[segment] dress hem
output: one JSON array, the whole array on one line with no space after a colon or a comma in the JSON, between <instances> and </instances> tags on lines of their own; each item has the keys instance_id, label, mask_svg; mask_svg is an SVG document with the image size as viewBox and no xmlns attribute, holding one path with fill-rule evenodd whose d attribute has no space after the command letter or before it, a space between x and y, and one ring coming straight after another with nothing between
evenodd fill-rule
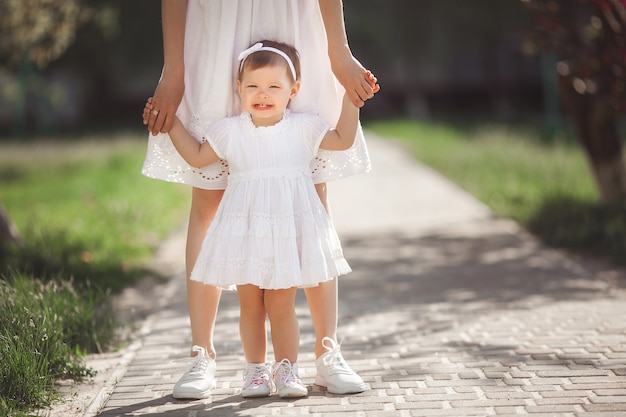
<instances>
[{"instance_id":1,"label":"dress hem","mask_svg":"<svg viewBox=\"0 0 626 417\"><path fill-rule=\"evenodd\" d=\"M216 284L208 282L192 277L190 278L192 281L201 283L205 285L209 285L225 290L232 291L236 291L236 286L241 285L254 285L264 290L278 290L292 288L296 287L304 289L309 288L313 288L318 286L323 283L331 281L345 275L346 275L353 271L350 268L349 270L340 272L338 274L323 280L321 280L315 283L305 284L295 286L275 287L263 287L256 284L252 282L244 282L229 284Z\"/></svg>"}]
</instances>

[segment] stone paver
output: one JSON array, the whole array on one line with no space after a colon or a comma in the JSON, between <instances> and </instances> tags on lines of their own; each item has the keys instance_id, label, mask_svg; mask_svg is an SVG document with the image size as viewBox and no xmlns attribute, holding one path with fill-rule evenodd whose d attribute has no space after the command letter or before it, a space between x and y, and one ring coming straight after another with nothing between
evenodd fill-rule
<instances>
[{"instance_id":1,"label":"stone paver","mask_svg":"<svg viewBox=\"0 0 626 417\"><path fill-rule=\"evenodd\" d=\"M370 387L360 395L334 396L314 385L313 329L303 295L299 293L298 312L302 329L300 365L302 378L311 390L307 399L283 400L276 397L244 400L239 394L244 363L238 332L238 307L235 293L223 294L216 330L218 357L218 387L208 401L177 401L171 397L171 388L184 369L190 338L186 307L183 268L184 232L172 238L163 250L162 268L171 268L172 279L157 291L158 299L144 300L140 290L129 300L150 308L137 338L122 354L117 367L87 410L84 416L165 416L169 417L310 415L327 417L444 416L510 416L524 414L535 416L626 416L626 300L623 288L623 272L584 267L570 257L543 246L510 221L496 218L482 205L434 172L414 162L398 147L369 135L369 146L374 168L371 173L329 184L332 210L353 274L340 280L340 331L344 356Z\"/></svg>"}]
</instances>

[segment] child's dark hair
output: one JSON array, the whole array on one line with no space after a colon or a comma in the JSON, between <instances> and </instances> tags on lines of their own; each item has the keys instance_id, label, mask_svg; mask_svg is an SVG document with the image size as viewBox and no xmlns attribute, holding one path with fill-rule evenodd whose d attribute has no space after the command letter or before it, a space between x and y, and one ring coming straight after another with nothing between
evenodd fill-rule
<instances>
[{"instance_id":1,"label":"child's dark hair","mask_svg":"<svg viewBox=\"0 0 626 417\"><path fill-rule=\"evenodd\" d=\"M238 79L241 81L242 74L244 69L249 69L253 70L267 66L283 66L287 72L290 79L294 82L300 79L300 61L298 52L293 46L280 42L267 40L258 41L263 44L264 47L271 47L279 50L285 53L292 61L296 75L296 79L294 80L288 64L284 57L274 52L263 50L257 51L247 56L240 68L238 75Z\"/></svg>"}]
</instances>

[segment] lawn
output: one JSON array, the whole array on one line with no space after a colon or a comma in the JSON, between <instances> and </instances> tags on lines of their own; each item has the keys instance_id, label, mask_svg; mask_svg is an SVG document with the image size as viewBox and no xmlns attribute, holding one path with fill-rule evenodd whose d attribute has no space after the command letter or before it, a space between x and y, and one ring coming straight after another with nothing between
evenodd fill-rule
<instances>
[{"instance_id":1,"label":"lawn","mask_svg":"<svg viewBox=\"0 0 626 417\"><path fill-rule=\"evenodd\" d=\"M157 273L150 269L149 261L157 244L183 222L188 209L189 188L145 178L140 173L146 146L146 134L127 134L116 137L91 137L84 140L11 142L0 143L0 201L17 227L24 242L23 246L0 245L0 415L20 416L50 403L54 398L54 381L58 378L80 378L91 373L80 360L85 353L109 349L125 341L116 338L116 322L110 303L111 295L139 279L150 276L159 280Z\"/></svg>"}]
</instances>

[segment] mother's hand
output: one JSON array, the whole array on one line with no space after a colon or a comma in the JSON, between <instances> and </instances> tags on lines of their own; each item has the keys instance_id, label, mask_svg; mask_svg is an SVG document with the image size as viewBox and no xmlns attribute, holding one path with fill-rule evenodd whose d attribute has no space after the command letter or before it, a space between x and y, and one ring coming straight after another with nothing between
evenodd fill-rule
<instances>
[{"instance_id":1,"label":"mother's hand","mask_svg":"<svg viewBox=\"0 0 626 417\"><path fill-rule=\"evenodd\" d=\"M168 75L164 73L156 89L151 103L153 110L148 113L144 112L143 117L143 121L144 125L148 125L148 130L154 135L168 132L172 127L177 109L182 99L184 91L184 80L182 74L178 76Z\"/></svg>"},{"instance_id":2,"label":"mother's hand","mask_svg":"<svg viewBox=\"0 0 626 417\"><path fill-rule=\"evenodd\" d=\"M348 96L355 106L362 107L365 101L373 97L375 93L379 91L380 87L377 83L377 80L370 71L366 70L362 65L350 52L331 57L331 68L336 78L345 89Z\"/></svg>"}]
</instances>

